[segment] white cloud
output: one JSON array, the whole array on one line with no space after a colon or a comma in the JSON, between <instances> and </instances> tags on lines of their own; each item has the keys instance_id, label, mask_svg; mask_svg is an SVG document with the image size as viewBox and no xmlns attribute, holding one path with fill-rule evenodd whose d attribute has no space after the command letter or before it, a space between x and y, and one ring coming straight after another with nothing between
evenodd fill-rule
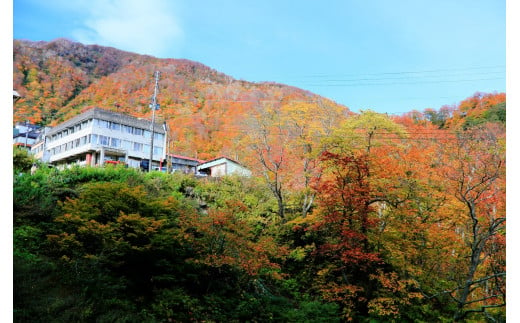
<instances>
[{"instance_id":1,"label":"white cloud","mask_svg":"<svg viewBox=\"0 0 520 323\"><path fill-rule=\"evenodd\" d=\"M179 52L183 38L183 33L171 1L167 0L114 0L108 1L96 0L71 2L77 5L74 9L82 11L78 29L72 32L73 37L82 43L109 46L128 51L156 56L162 58L173 57Z\"/></svg>"}]
</instances>

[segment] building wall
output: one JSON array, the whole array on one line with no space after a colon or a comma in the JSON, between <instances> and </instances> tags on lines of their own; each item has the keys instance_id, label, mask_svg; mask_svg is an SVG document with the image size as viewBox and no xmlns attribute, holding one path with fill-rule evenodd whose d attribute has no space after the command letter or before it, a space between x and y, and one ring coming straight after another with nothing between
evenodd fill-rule
<instances>
[{"instance_id":1,"label":"building wall","mask_svg":"<svg viewBox=\"0 0 520 323\"><path fill-rule=\"evenodd\" d=\"M211 169L211 176L214 177L219 177L227 175L226 169L227 171L226 163L222 163L222 164L212 166Z\"/></svg>"},{"instance_id":2,"label":"building wall","mask_svg":"<svg viewBox=\"0 0 520 323\"><path fill-rule=\"evenodd\" d=\"M244 176L251 176L251 171L239 164L233 161L226 158L220 158L215 160L207 162L198 166L198 171L202 173L208 173L207 170L210 169L209 175L213 177L218 177L227 175L236 174Z\"/></svg>"},{"instance_id":3,"label":"building wall","mask_svg":"<svg viewBox=\"0 0 520 323\"><path fill-rule=\"evenodd\" d=\"M200 161L192 158L172 155L169 155L168 157L170 161L171 165L171 171L173 172L192 173L196 173L196 168Z\"/></svg>"},{"instance_id":4,"label":"building wall","mask_svg":"<svg viewBox=\"0 0 520 323\"><path fill-rule=\"evenodd\" d=\"M33 124L25 123L17 123L13 129L13 144L30 149L35 143L40 130L41 130L39 126Z\"/></svg>"},{"instance_id":5,"label":"building wall","mask_svg":"<svg viewBox=\"0 0 520 323\"><path fill-rule=\"evenodd\" d=\"M251 171L235 163L231 162L232 163L228 163L227 168L227 174L237 174L245 176L251 176Z\"/></svg>"},{"instance_id":6,"label":"building wall","mask_svg":"<svg viewBox=\"0 0 520 323\"><path fill-rule=\"evenodd\" d=\"M35 142L31 147L31 152L34 156L35 158L44 162L49 162L49 153L46 148L46 133L47 133L53 128L51 127L44 127L40 132Z\"/></svg>"},{"instance_id":7,"label":"building wall","mask_svg":"<svg viewBox=\"0 0 520 323\"><path fill-rule=\"evenodd\" d=\"M105 160L118 160L126 162L132 167L139 167L140 159L150 159L151 135L150 127L152 122L137 119L98 109L92 112L87 112L54 128L47 136L46 149L50 157L49 161L56 164L73 162L92 165L103 164ZM154 149L153 160L157 163L165 157L165 134L163 129L154 127Z\"/></svg>"},{"instance_id":8,"label":"building wall","mask_svg":"<svg viewBox=\"0 0 520 323\"><path fill-rule=\"evenodd\" d=\"M37 159L42 161L47 162L49 161L48 154L49 153L45 154L45 148L44 141L38 141L40 142L36 142L31 148L31 152L34 156Z\"/></svg>"},{"instance_id":9,"label":"building wall","mask_svg":"<svg viewBox=\"0 0 520 323\"><path fill-rule=\"evenodd\" d=\"M28 147L32 146L35 142L35 139L33 138L27 137L23 134L13 138L13 144L18 144L27 145Z\"/></svg>"}]
</instances>

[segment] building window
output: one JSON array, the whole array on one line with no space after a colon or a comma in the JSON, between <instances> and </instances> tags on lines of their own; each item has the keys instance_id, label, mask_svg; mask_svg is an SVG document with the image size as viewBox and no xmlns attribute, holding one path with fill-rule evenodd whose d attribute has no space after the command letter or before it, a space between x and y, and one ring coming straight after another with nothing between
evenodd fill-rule
<instances>
[{"instance_id":1,"label":"building window","mask_svg":"<svg viewBox=\"0 0 520 323\"><path fill-rule=\"evenodd\" d=\"M99 135L99 144L105 146L109 146L109 137L101 135Z\"/></svg>"},{"instance_id":2,"label":"building window","mask_svg":"<svg viewBox=\"0 0 520 323\"><path fill-rule=\"evenodd\" d=\"M98 135L94 134L92 134L91 137L91 143L94 144L98 144Z\"/></svg>"},{"instance_id":3,"label":"building window","mask_svg":"<svg viewBox=\"0 0 520 323\"><path fill-rule=\"evenodd\" d=\"M163 149L162 147L155 147L154 145L154 150L153 154L156 155L162 155Z\"/></svg>"},{"instance_id":4,"label":"building window","mask_svg":"<svg viewBox=\"0 0 520 323\"><path fill-rule=\"evenodd\" d=\"M121 146L121 140L117 138L111 138L110 145L112 147L113 147L117 148Z\"/></svg>"},{"instance_id":5,"label":"building window","mask_svg":"<svg viewBox=\"0 0 520 323\"><path fill-rule=\"evenodd\" d=\"M132 142L126 140L122 140L121 145L122 148L126 150L130 150L132 147Z\"/></svg>"},{"instance_id":6,"label":"building window","mask_svg":"<svg viewBox=\"0 0 520 323\"><path fill-rule=\"evenodd\" d=\"M125 125L122 125L122 132L132 134L133 132L133 127Z\"/></svg>"},{"instance_id":7,"label":"building window","mask_svg":"<svg viewBox=\"0 0 520 323\"><path fill-rule=\"evenodd\" d=\"M146 153L150 153L150 145L144 145L144 149L143 152Z\"/></svg>"},{"instance_id":8,"label":"building window","mask_svg":"<svg viewBox=\"0 0 520 323\"><path fill-rule=\"evenodd\" d=\"M113 130L119 131L121 126L119 123L111 122L110 124L110 128Z\"/></svg>"},{"instance_id":9,"label":"building window","mask_svg":"<svg viewBox=\"0 0 520 323\"><path fill-rule=\"evenodd\" d=\"M133 144L133 150L136 151L137 151L141 152L143 149L143 144L135 142Z\"/></svg>"},{"instance_id":10,"label":"building window","mask_svg":"<svg viewBox=\"0 0 520 323\"><path fill-rule=\"evenodd\" d=\"M110 122L104 120L96 119L96 122L95 123L98 127L103 128L110 128Z\"/></svg>"},{"instance_id":11,"label":"building window","mask_svg":"<svg viewBox=\"0 0 520 323\"><path fill-rule=\"evenodd\" d=\"M143 134L143 132L144 130L140 128L134 128L134 135L138 135L142 136Z\"/></svg>"},{"instance_id":12,"label":"building window","mask_svg":"<svg viewBox=\"0 0 520 323\"><path fill-rule=\"evenodd\" d=\"M130 167L137 168L140 166L140 161L132 159L128 159L128 164Z\"/></svg>"},{"instance_id":13,"label":"building window","mask_svg":"<svg viewBox=\"0 0 520 323\"><path fill-rule=\"evenodd\" d=\"M164 139L164 135L160 133L154 133L154 140L161 141L165 140Z\"/></svg>"}]
</instances>

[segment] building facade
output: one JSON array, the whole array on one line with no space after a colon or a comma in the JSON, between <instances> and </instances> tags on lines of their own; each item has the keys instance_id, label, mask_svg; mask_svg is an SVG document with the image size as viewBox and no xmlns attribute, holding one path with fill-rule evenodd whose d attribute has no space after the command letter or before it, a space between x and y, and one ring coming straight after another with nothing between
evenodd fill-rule
<instances>
[{"instance_id":1,"label":"building facade","mask_svg":"<svg viewBox=\"0 0 520 323\"><path fill-rule=\"evenodd\" d=\"M129 167L139 168L142 160L149 160L151 156L152 138L152 125L151 121L97 108L93 108L62 123L53 128L46 133L44 143L45 150L49 163L59 166L71 164L88 165L93 166L116 162L126 163ZM153 149L152 166L159 167L165 158L166 132L162 125L155 123L153 129L154 136L153 141Z\"/></svg>"},{"instance_id":2,"label":"building facade","mask_svg":"<svg viewBox=\"0 0 520 323\"><path fill-rule=\"evenodd\" d=\"M49 152L45 149L46 145L45 146L46 140L46 135L51 129L52 131L52 127L45 127L42 129L40 129L39 133L35 141L31 147L31 152L35 158L44 162L49 162Z\"/></svg>"},{"instance_id":3,"label":"building facade","mask_svg":"<svg viewBox=\"0 0 520 323\"><path fill-rule=\"evenodd\" d=\"M205 161L194 158L179 155L171 154L167 154L168 161L166 166L172 167L168 171L175 172L181 172L187 174L192 173L190 174L195 174L197 169L197 165Z\"/></svg>"},{"instance_id":4,"label":"building facade","mask_svg":"<svg viewBox=\"0 0 520 323\"><path fill-rule=\"evenodd\" d=\"M13 129L13 144L20 147L24 148L31 151L31 148L35 143L41 131L40 127L36 125L26 122L24 123L17 123Z\"/></svg>"},{"instance_id":5,"label":"building facade","mask_svg":"<svg viewBox=\"0 0 520 323\"><path fill-rule=\"evenodd\" d=\"M247 177L251 176L252 172L239 163L235 161L225 157L221 157L202 163L197 166L197 174L199 174L214 177L220 177L234 174Z\"/></svg>"}]
</instances>

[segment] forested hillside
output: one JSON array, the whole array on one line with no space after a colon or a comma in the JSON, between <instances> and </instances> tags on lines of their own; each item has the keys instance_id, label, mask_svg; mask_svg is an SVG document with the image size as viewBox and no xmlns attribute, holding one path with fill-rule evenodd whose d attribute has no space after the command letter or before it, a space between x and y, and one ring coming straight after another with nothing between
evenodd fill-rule
<instances>
[{"instance_id":1,"label":"forested hillside","mask_svg":"<svg viewBox=\"0 0 520 323\"><path fill-rule=\"evenodd\" d=\"M16 321L105 322L246 322L505 322L506 159L505 152L506 94L478 92L456 105L392 116L367 110L354 114L344 107L301 90L276 84L239 82L195 62L151 58L96 46L85 46L64 41L35 44L15 41L15 84L26 98L15 105L16 113L32 114L35 121L52 123L93 105L145 116L153 86L151 80L156 68L162 72L160 101L163 115L171 126L172 149L200 156L223 154L237 158L254 172L251 178L200 179L186 175L143 172L122 167L53 169L42 164L33 175L29 171L33 161L23 150L14 150L14 315Z\"/></svg>"},{"instance_id":2,"label":"forested hillside","mask_svg":"<svg viewBox=\"0 0 520 323\"><path fill-rule=\"evenodd\" d=\"M53 125L69 118L93 106L129 114L134 116L152 118L149 106L154 90L154 71L161 71L158 100L161 108L157 115L158 119L166 121L171 129L172 151L194 157L211 158L217 155L228 155L238 159L242 149L236 145L242 140L242 135L250 130L244 118L270 108L277 108L284 104L295 102L311 103L342 110L342 114L348 114L350 110L327 99L297 88L274 83L254 83L234 79L199 63L181 59L162 59L130 53L111 48L94 45L84 45L63 39L49 42L14 41L14 57L13 86L24 98L15 105L14 122L29 120L36 123Z\"/></svg>"}]
</instances>

